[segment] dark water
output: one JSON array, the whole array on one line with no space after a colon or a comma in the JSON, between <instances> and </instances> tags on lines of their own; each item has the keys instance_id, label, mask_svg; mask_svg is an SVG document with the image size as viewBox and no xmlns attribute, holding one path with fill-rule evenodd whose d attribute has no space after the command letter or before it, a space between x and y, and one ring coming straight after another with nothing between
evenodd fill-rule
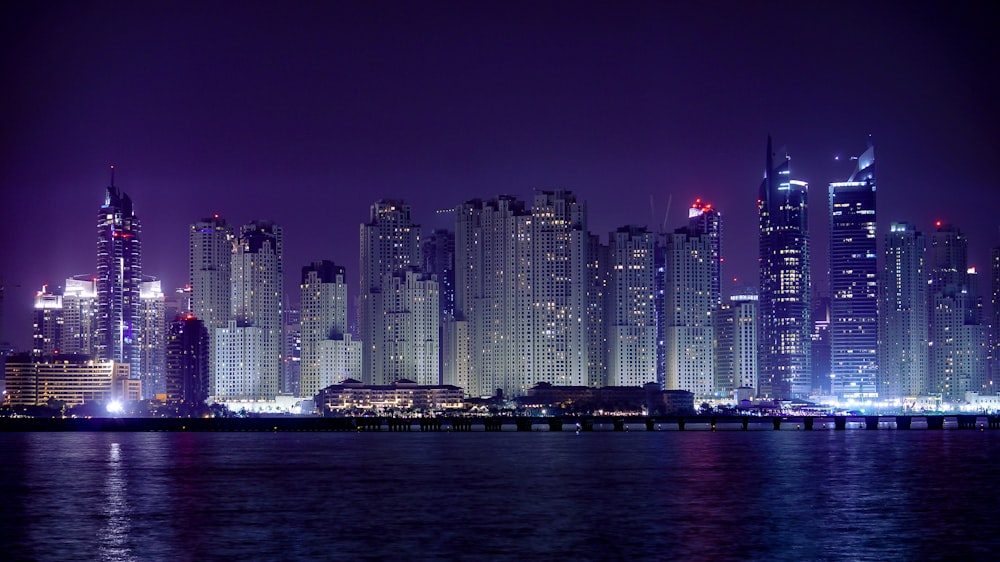
<instances>
[{"instance_id":1,"label":"dark water","mask_svg":"<svg viewBox=\"0 0 1000 562\"><path fill-rule=\"evenodd\" d=\"M911 560L934 559L995 560L1000 546L1000 431L884 431L806 432L453 433L275 434L206 433L0 433L0 535L0 560L327 560L352 559L685 560Z\"/></svg>"}]
</instances>

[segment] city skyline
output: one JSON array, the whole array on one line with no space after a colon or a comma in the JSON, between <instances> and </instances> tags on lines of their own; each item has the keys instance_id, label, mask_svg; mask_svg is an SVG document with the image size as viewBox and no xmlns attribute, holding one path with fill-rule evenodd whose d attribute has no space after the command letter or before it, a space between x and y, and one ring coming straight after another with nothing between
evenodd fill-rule
<instances>
[{"instance_id":1,"label":"city skyline","mask_svg":"<svg viewBox=\"0 0 1000 562\"><path fill-rule=\"evenodd\" d=\"M113 162L119 165L116 183L133 198L143 222L143 272L161 278L165 294L188 282L185 238L190 224L217 212L231 224L270 219L287 228L284 292L294 299L298 268L324 258L346 266L349 284L357 285L357 228L371 202L383 198L405 199L426 231L452 224L434 211L506 193L528 201L535 190L569 189L591 206L590 231L601 235L628 224L671 230L683 224L688 204L699 196L714 203L727 217L723 293L733 294L732 277L756 285L755 202L760 176L760 146L768 132L788 146L796 176L811 184L811 243L816 289L824 292L827 247L825 185L847 176L870 133L879 147L879 237L897 220L929 233L936 219L956 225L968 235L970 264L987 271L989 249L999 243L993 211L1000 203L988 166L997 119L988 102L998 91L996 74L986 72L998 49L985 33L996 20L973 6L911 6L903 13L891 6L754 8L728 5L723 19L705 8L646 5L583 7L555 3L476 6L253 7L237 14L218 6L198 10L184 5L165 15L140 6L66 7L43 13L33 6L4 6L5 71L16 80L5 129L1 212L12 233L0 269L5 292L3 338L27 349L32 295L46 282L53 287L75 275L93 273L92 211ZM861 42L840 42L836 30L850 27L868 38ZM765 40L781 29L794 50ZM860 69L871 82L862 88L850 79ZM157 47L182 34L188 39L168 50ZM266 20L268 34L253 33Z\"/></svg>"}]
</instances>

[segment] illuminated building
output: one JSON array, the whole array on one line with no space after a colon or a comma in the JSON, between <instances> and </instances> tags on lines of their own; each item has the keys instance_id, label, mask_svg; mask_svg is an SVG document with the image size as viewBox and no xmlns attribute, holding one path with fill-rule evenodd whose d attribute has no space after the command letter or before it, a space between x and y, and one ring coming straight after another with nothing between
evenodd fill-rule
<instances>
[{"instance_id":1,"label":"illuminated building","mask_svg":"<svg viewBox=\"0 0 1000 562\"><path fill-rule=\"evenodd\" d=\"M692 233L709 236L711 240L711 247L710 258L712 266L711 298L717 308L722 304L721 291L721 270L722 256L721 252L722 230L722 221L720 212L710 203L706 203L698 197L688 210L689 224L689 229Z\"/></svg>"},{"instance_id":2,"label":"illuminated building","mask_svg":"<svg viewBox=\"0 0 1000 562\"><path fill-rule=\"evenodd\" d=\"M992 318L992 338L990 351L992 358L989 375L989 388L984 390L987 394L1000 392L1000 246L991 249L991 292Z\"/></svg>"},{"instance_id":3,"label":"illuminated building","mask_svg":"<svg viewBox=\"0 0 1000 562\"><path fill-rule=\"evenodd\" d=\"M217 215L192 223L189 228L189 279L191 290L191 312L204 323L211 341L216 329L226 327L232 315L232 264L235 240L233 227ZM210 345L209 372L209 395L214 393L215 370L214 345Z\"/></svg>"},{"instance_id":4,"label":"illuminated building","mask_svg":"<svg viewBox=\"0 0 1000 562\"><path fill-rule=\"evenodd\" d=\"M33 323L32 356L51 356L63 352L62 340L64 333L64 320L62 296L48 291L47 286L43 286L41 290L36 293L33 312Z\"/></svg>"},{"instance_id":5,"label":"illuminated building","mask_svg":"<svg viewBox=\"0 0 1000 562\"><path fill-rule=\"evenodd\" d=\"M165 299L161 289L161 281L149 276L144 276L140 292L140 318L141 326L139 343L141 358L142 372L137 376L142 382L143 399L151 399L166 392L165 379L165 349L166 333Z\"/></svg>"},{"instance_id":6,"label":"illuminated building","mask_svg":"<svg viewBox=\"0 0 1000 562\"><path fill-rule=\"evenodd\" d=\"M610 294L610 272L611 251L608 245L601 244L598 236L590 234L587 251L587 289L588 375L587 386L597 388L608 386L609 341L608 326L612 320L609 315L607 298ZM653 305L654 318L646 321L654 324L653 345L656 351L656 334L655 299ZM655 375L657 352L653 351L654 379L659 382ZM653 250L655 258L655 245ZM655 268L653 272L655 281Z\"/></svg>"},{"instance_id":7,"label":"illuminated building","mask_svg":"<svg viewBox=\"0 0 1000 562\"><path fill-rule=\"evenodd\" d=\"M412 223L410 206L399 200L379 200L371 206L369 221L361 225L360 232L359 303L359 324L364 351L362 357L362 379L367 383L383 384L387 375L382 370L387 360L385 347L381 345L386 329L383 305L384 284L390 283L393 274L409 267L418 267L422 264L420 226Z\"/></svg>"},{"instance_id":8,"label":"illuminated building","mask_svg":"<svg viewBox=\"0 0 1000 562\"><path fill-rule=\"evenodd\" d=\"M283 388L283 281L283 229L271 221L254 221L242 227L232 258L232 283L231 304L233 317L240 328L253 327L260 329L260 370L255 376L260 380L245 387L252 392L248 399L273 400ZM216 359L217 369L221 363Z\"/></svg>"},{"instance_id":9,"label":"illuminated building","mask_svg":"<svg viewBox=\"0 0 1000 562\"><path fill-rule=\"evenodd\" d=\"M830 239L830 343L831 349L832 391L835 395L850 399L876 398L879 394L877 354L878 340L878 304L876 242L876 185L874 148L869 138L868 148L857 160L857 166L848 181L829 183Z\"/></svg>"},{"instance_id":10,"label":"illuminated building","mask_svg":"<svg viewBox=\"0 0 1000 562\"><path fill-rule=\"evenodd\" d=\"M63 332L61 353L83 354L92 356L96 355L95 349L97 338L97 285L96 278L91 275L83 275L70 278L66 280L62 298Z\"/></svg>"},{"instance_id":11,"label":"illuminated building","mask_svg":"<svg viewBox=\"0 0 1000 562\"><path fill-rule=\"evenodd\" d=\"M811 391L810 352L810 262L807 203L808 185L804 182L791 179L788 155L783 156L776 164L771 141L768 137L764 178L760 187L758 202L760 239L759 244L760 287L759 298L759 315L761 326L760 395L782 399L808 395Z\"/></svg>"},{"instance_id":12,"label":"illuminated building","mask_svg":"<svg viewBox=\"0 0 1000 562\"><path fill-rule=\"evenodd\" d=\"M449 385L420 385L411 380L401 379L387 385L368 385L353 379L348 379L339 384L326 387L319 391L315 398L316 408L323 413L343 410L373 410L378 412L390 409L417 410L433 410L460 409L464 407L464 391L460 388Z\"/></svg>"},{"instance_id":13,"label":"illuminated building","mask_svg":"<svg viewBox=\"0 0 1000 562\"><path fill-rule=\"evenodd\" d=\"M988 341L987 327L982 324L981 298L978 292L978 276L975 269L967 266L967 240L960 230L952 226L939 223L931 236L928 260L930 271L929 297L930 301L930 363L928 392L941 394L944 400L952 402L964 400L967 392L981 392L988 383L986 361Z\"/></svg>"},{"instance_id":14,"label":"illuminated building","mask_svg":"<svg viewBox=\"0 0 1000 562\"><path fill-rule=\"evenodd\" d=\"M208 332L203 322L192 314L175 317L169 326L166 342L165 394L168 402L204 403L209 395L209 371L208 367L210 346Z\"/></svg>"},{"instance_id":15,"label":"illuminated building","mask_svg":"<svg viewBox=\"0 0 1000 562\"><path fill-rule=\"evenodd\" d=\"M439 325L440 320L438 283L433 276L421 272L418 268L412 267L394 273L386 277L380 296L384 330L376 342L383 351L380 370L382 384L390 384L397 380L405 379L412 380L421 385L434 385L440 383L439 354Z\"/></svg>"},{"instance_id":16,"label":"illuminated building","mask_svg":"<svg viewBox=\"0 0 1000 562\"><path fill-rule=\"evenodd\" d=\"M892 399L921 396L928 392L928 279L926 265L926 238L909 223L892 223L884 241L884 269L880 280L879 341L878 359L879 369L879 397Z\"/></svg>"},{"instance_id":17,"label":"illuminated building","mask_svg":"<svg viewBox=\"0 0 1000 562\"><path fill-rule=\"evenodd\" d=\"M214 357L216 364L215 372L216 376L215 385L209 400L216 401L262 401L273 400L275 395L273 386L265 387L268 383L261 377L264 341L264 329L257 326L239 325L236 320L231 320L225 328L217 328L214 333Z\"/></svg>"},{"instance_id":18,"label":"illuminated building","mask_svg":"<svg viewBox=\"0 0 1000 562\"><path fill-rule=\"evenodd\" d=\"M114 185L114 168L112 167L111 185L107 187L105 201L99 210L97 219L97 334L94 349L98 360L129 363L132 377L142 373L140 339L141 334L140 295L142 279L141 239L141 223L134 210L132 200Z\"/></svg>"},{"instance_id":19,"label":"illuminated building","mask_svg":"<svg viewBox=\"0 0 1000 562\"><path fill-rule=\"evenodd\" d=\"M317 349L319 357L319 384L320 388L339 383L349 378L359 377L361 372L363 347L361 342L353 339L352 334L346 332L341 338L318 341ZM304 392L301 396L308 397Z\"/></svg>"},{"instance_id":20,"label":"illuminated building","mask_svg":"<svg viewBox=\"0 0 1000 562\"><path fill-rule=\"evenodd\" d=\"M716 392L713 316L717 309L712 290L717 261L713 256L713 240L710 234L686 227L666 236L664 313L665 329L666 372L665 386L667 390L686 390L698 396L710 396Z\"/></svg>"},{"instance_id":21,"label":"illuminated building","mask_svg":"<svg viewBox=\"0 0 1000 562\"><path fill-rule=\"evenodd\" d=\"M638 387L650 382L656 382L656 319L654 301L654 236L646 228L626 226L609 233L610 260L609 265L609 316L607 320L607 344L609 349L607 365L607 386Z\"/></svg>"},{"instance_id":22,"label":"illuminated building","mask_svg":"<svg viewBox=\"0 0 1000 562\"><path fill-rule=\"evenodd\" d=\"M327 340L343 339L346 332L347 288L345 268L327 260L320 260L302 268L300 291L300 315L299 319L300 341L300 395L306 397L314 396L322 387L332 383L322 384L320 376L321 367L320 354L320 343Z\"/></svg>"},{"instance_id":23,"label":"illuminated building","mask_svg":"<svg viewBox=\"0 0 1000 562\"><path fill-rule=\"evenodd\" d=\"M812 326L810 352L811 359L812 387L819 392L832 393L832 377L830 337L830 296L819 295L813 300L811 318Z\"/></svg>"},{"instance_id":24,"label":"illuminated building","mask_svg":"<svg viewBox=\"0 0 1000 562\"><path fill-rule=\"evenodd\" d=\"M140 396L141 381L130 378L128 364L109 361L96 361L85 355L71 354L61 354L56 357L35 357L27 354L8 356L5 367L6 389L12 406L27 406L44 405L51 399L64 402L68 407L90 402L108 402L114 400L138 400Z\"/></svg>"},{"instance_id":25,"label":"illuminated building","mask_svg":"<svg viewBox=\"0 0 1000 562\"><path fill-rule=\"evenodd\" d=\"M754 294L731 295L729 302L721 305L715 316L715 388L717 393L724 396L732 396L736 388L751 388L756 396L758 385L758 321L757 317L758 297Z\"/></svg>"}]
</instances>

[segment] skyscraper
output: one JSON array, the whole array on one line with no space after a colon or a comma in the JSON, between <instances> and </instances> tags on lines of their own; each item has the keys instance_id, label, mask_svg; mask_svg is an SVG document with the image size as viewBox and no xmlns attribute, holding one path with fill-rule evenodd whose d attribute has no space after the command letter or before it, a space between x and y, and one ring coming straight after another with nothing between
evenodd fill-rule
<instances>
[{"instance_id":1,"label":"skyscraper","mask_svg":"<svg viewBox=\"0 0 1000 562\"><path fill-rule=\"evenodd\" d=\"M136 215L131 198L114 185L114 169L112 166L111 185L106 188L105 202L99 209L97 220L97 334L95 350L98 360L124 362L130 365L130 376L137 379L142 372L140 342L141 323L140 312L140 295L142 279L141 241L141 223Z\"/></svg>"},{"instance_id":2,"label":"skyscraper","mask_svg":"<svg viewBox=\"0 0 1000 562\"><path fill-rule=\"evenodd\" d=\"M143 399L151 399L166 392L165 371L165 347L166 335L165 300L160 281L152 276L144 276L140 292L140 313L141 327L139 345L141 352L142 371L139 375Z\"/></svg>"},{"instance_id":3,"label":"skyscraper","mask_svg":"<svg viewBox=\"0 0 1000 562\"><path fill-rule=\"evenodd\" d=\"M884 268L879 286L880 301L879 318L879 397L899 400L928 393L928 280L926 266L926 243L923 235L909 223L892 223L884 243Z\"/></svg>"},{"instance_id":4,"label":"skyscraper","mask_svg":"<svg viewBox=\"0 0 1000 562\"><path fill-rule=\"evenodd\" d=\"M715 381L716 392L723 396L732 396L736 388L751 388L756 396L758 384L758 347L757 294L740 294L731 296L729 302L722 304L714 318L715 330L715 362L716 366Z\"/></svg>"},{"instance_id":5,"label":"skyscraper","mask_svg":"<svg viewBox=\"0 0 1000 562\"><path fill-rule=\"evenodd\" d=\"M232 314L237 323L237 327L254 327L260 329L260 361L259 384L253 384L246 387L258 393L247 398L271 400L281 391L283 372L283 275L283 229L271 221L254 221L242 227L232 258L232 287L231 300Z\"/></svg>"},{"instance_id":6,"label":"skyscraper","mask_svg":"<svg viewBox=\"0 0 1000 562\"><path fill-rule=\"evenodd\" d=\"M32 355L36 357L50 356L64 352L62 342L64 330L63 296L49 291L46 285L36 293L33 314L33 326Z\"/></svg>"},{"instance_id":7,"label":"skyscraper","mask_svg":"<svg viewBox=\"0 0 1000 562\"><path fill-rule=\"evenodd\" d=\"M343 339L347 326L346 314L347 308L347 285L345 268L327 260L320 260L302 268L302 275L300 287L300 301L301 313L299 323L300 327L301 349L300 372L301 388L300 395L304 397L314 397L322 387L320 378L321 364L320 343L326 340Z\"/></svg>"},{"instance_id":8,"label":"skyscraper","mask_svg":"<svg viewBox=\"0 0 1000 562\"><path fill-rule=\"evenodd\" d=\"M982 322L981 298L978 292L978 276L975 269L967 266L967 240L962 232L954 226L938 223L936 231L932 233L928 255L930 271L930 371L929 392L940 393L944 400L952 402L964 400L967 392L981 392L987 381L986 359L988 342L987 328Z\"/></svg>"},{"instance_id":9,"label":"skyscraper","mask_svg":"<svg viewBox=\"0 0 1000 562\"><path fill-rule=\"evenodd\" d=\"M379 200L371 206L369 221L360 226L359 309L359 323L364 351L362 355L362 370L363 382L370 384L382 384L383 378L382 370L384 349L379 345L385 331L383 304L383 285L391 282L391 275L412 266L417 268L422 264L420 226L412 222L410 205L398 200Z\"/></svg>"},{"instance_id":10,"label":"skyscraper","mask_svg":"<svg viewBox=\"0 0 1000 562\"><path fill-rule=\"evenodd\" d=\"M384 330L376 340L377 347L383 350L381 355L382 363L378 370L381 375L378 384L391 384L401 379L408 379L420 385L440 385L439 350L439 332L440 320L438 283L431 274L422 273L418 267L409 267L387 276L382 288L381 298Z\"/></svg>"},{"instance_id":11,"label":"skyscraper","mask_svg":"<svg viewBox=\"0 0 1000 562\"><path fill-rule=\"evenodd\" d=\"M641 386L650 382L656 382L656 321L654 301L654 235L645 228L633 226L624 226L609 234L610 261L609 266L610 281L609 308L610 314L607 320L608 364L608 386Z\"/></svg>"},{"instance_id":12,"label":"skyscraper","mask_svg":"<svg viewBox=\"0 0 1000 562\"><path fill-rule=\"evenodd\" d=\"M232 315L232 264L235 239L233 227L217 215L192 223L189 229L189 279L191 286L192 314L204 323L209 335L209 395L215 395L215 364L214 353L215 347L212 343L216 329L226 327Z\"/></svg>"},{"instance_id":13,"label":"skyscraper","mask_svg":"<svg viewBox=\"0 0 1000 562\"><path fill-rule=\"evenodd\" d=\"M666 239L666 253L665 266L666 272L665 305L666 389L671 390L686 390L698 396L710 396L716 391L713 316L717 309L712 290L716 261L713 257L713 240L711 235L687 227L678 229Z\"/></svg>"},{"instance_id":14,"label":"skyscraper","mask_svg":"<svg viewBox=\"0 0 1000 562\"><path fill-rule=\"evenodd\" d=\"M878 315L876 240L876 188L874 147L869 138L868 148L857 160L857 166L848 181L829 184L830 239L830 337L833 392L840 397L858 399L878 397L877 375Z\"/></svg>"},{"instance_id":15,"label":"skyscraper","mask_svg":"<svg viewBox=\"0 0 1000 562\"><path fill-rule=\"evenodd\" d=\"M758 200L760 239L759 244L760 288L759 296L761 328L760 391L762 395L777 398L788 398L808 395L811 389L810 356L810 262L807 203L808 185L804 182L791 179L788 155L783 156L776 164L770 136L767 142L766 165Z\"/></svg>"},{"instance_id":16,"label":"skyscraper","mask_svg":"<svg viewBox=\"0 0 1000 562\"><path fill-rule=\"evenodd\" d=\"M204 403L208 397L209 371L208 367L209 357L209 343L208 332L203 322L190 313L175 318L170 324L167 331L166 346L165 391L167 402Z\"/></svg>"},{"instance_id":17,"label":"skyscraper","mask_svg":"<svg viewBox=\"0 0 1000 562\"><path fill-rule=\"evenodd\" d=\"M722 255L721 251L722 235L722 220L721 213L710 203L706 203L699 197L691 206L688 213L690 230L693 234L710 236L711 242L711 249L710 258L712 270L711 298L717 308L722 304L721 287L721 273Z\"/></svg>"}]
</instances>

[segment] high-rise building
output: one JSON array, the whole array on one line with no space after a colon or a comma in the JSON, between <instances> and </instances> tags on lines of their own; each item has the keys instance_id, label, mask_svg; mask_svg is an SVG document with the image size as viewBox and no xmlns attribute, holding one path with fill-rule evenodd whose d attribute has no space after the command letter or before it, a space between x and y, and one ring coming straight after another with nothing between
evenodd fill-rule
<instances>
[{"instance_id":1,"label":"high-rise building","mask_svg":"<svg viewBox=\"0 0 1000 562\"><path fill-rule=\"evenodd\" d=\"M1000 393L1000 245L991 249L991 286L992 336L990 352L992 359L989 376L989 383L991 388L987 390L988 394Z\"/></svg>"},{"instance_id":2,"label":"high-rise building","mask_svg":"<svg viewBox=\"0 0 1000 562\"><path fill-rule=\"evenodd\" d=\"M191 290L191 312L204 323L211 341L217 328L226 327L232 316L232 264L235 240L233 227L217 215L192 223L189 228L189 279ZM209 371L209 395L215 394L215 365L214 352L215 346L210 344Z\"/></svg>"},{"instance_id":3,"label":"high-rise building","mask_svg":"<svg viewBox=\"0 0 1000 562\"><path fill-rule=\"evenodd\" d=\"M714 317L715 331L715 384L716 392L723 396L733 396L737 388L752 389L753 396L757 394L758 380L758 343L757 302L758 298L756 294L739 294L730 297L730 301L722 304Z\"/></svg>"},{"instance_id":4,"label":"high-rise building","mask_svg":"<svg viewBox=\"0 0 1000 562\"><path fill-rule=\"evenodd\" d=\"M260 360L260 372L255 375L259 378L259 383L246 387L260 393L256 399L273 400L283 387L283 287L283 232L281 226L269 221L255 221L243 226L232 257L232 287L231 300L232 314L239 327L253 327L261 329ZM217 358L215 366L221 365Z\"/></svg>"},{"instance_id":5,"label":"high-rise building","mask_svg":"<svg viewBox=\"0 0 1000 562\"><path fill-rule=\"evenodd\" d=\"M832 394L833 385L830 334L830 310L831 300L828 295L813 295L811 319L812 325L810 352L811 360L812 388L822 393Z\"/></svg>"},{"instance_id":6,"label":"high-rise building","mask_svg":"<svg viewBox=\"0 0 1000 562\"><path fill-rule=\"evenodd\" d=\"M878 353L880 398L901 399L916 397L928 393L928 279L926 267L926 244L924 236L909 223L892 223L884 241L884 268L879 285L880 302L879 309L879 344Z\"/></svg>"},{"instance_id":7,"label":"high-rise building","mask_svg":"<svg viewBox=\"0 0 1000 562\"><path fill-rule=\"evenodd\" d=\"M32 355L36 357L45 356L52 356L63 352L62 340L64 333L64 325L63 296L49 291L47 286L43 285L42 289L36 293L33 312L33 324Z\"/></svg>"},{"instance_id":8,"label":"high-rise building","mask_svg":"<svg viewBox=\"0 0 1000 562\"><path fill-rule=\"evenodd\" d=\"M62 353L84 354L92 357L96 356L97 328L97 279L91 275L81 275L66 279L62 300L63 327L64 331L61 341L63 348Z\"/></svg>"},{"instance_id":9,"label":"high-rise building","mask_svg":"<svg viewBox=\"0 0 1000 562\"><path fill-rule=\"evenodd\" d=\"M160 281L150 276L144 276L140 291L140 317L141 327L139 343L142 371L138 377L142 382L142 394L144 399L151 399L166 392L165 369L165 349L166 333L165 300Z\"/></svg>"},{"instance_id":10,"label":"high-rise building","mask_svg":"<svg viewBox=\"0 0 1000 562\"><path fill-rule=\"evenodd\" d=\"M666 271L665 304L666 390L686 390L698 396L710 396L716 392L714 345L715 339L713 316L717 309L712 290L716 261L713 257L713 240L710 234L703 234L689 227L679 229L666 238Z\"/></svg>"},{"instance_id":11,"label":"high-rise building","mask_svg":"<svg viewBox=\"0 0 1000 562\"><path fill-rule=\"evenodd\" d=\"M439 335L440 317L438 284L434 277L421 271L414 266L394 273L386 278L380 296L384 330L376 342L378 348L382 349L382 362L377 371L380 375L376 380L378 385L388 385L405 378L420 385L440 385L439 348Z\"/></svg>"},{"instance_id":12,"label":"high-rise building","mask_svg":"<svg viewBox=\"0 0 1000 562\"><path fill-rule=\"evenodd\" d=\"M456 211L456 318L469 322L471 365L469 394L474 396L493 395L497 389L508 396L522 395L537 383L580 386L589 383L588 278L588 235L586 231L586 206L569 191L536 193L532 209L513 197L503 196L485 202L476 200L461 205Z\"/></svg>"},{"instance_id":13,"label":"high-rise building","mask_svg":"<svg viewBox=\"0 0 1000 562\"><path fill-rule=\"evenodd\" d=\"M611 321L609 311L611 251L608 245L601 244L597 235L590 235L587 251L588 298L587 309L588 339L588 378L587 385L594 388L601 388L609 385L608 366L610 350L609 345L608 326ZM655 331L654 327L654 371L656 358ZM651 324L656 325L655 311ZM659 381L654 376L653 381Z\"/></svg>"},{"instance_id":14,"label":"high-rise building","mask_svg":"<svg viewBox=\"0 0 1000 562\"><path fill-rule=\"evenodd\" d=\"M953 402L965 400L967 392L982 392L988 383L986 361L988 341L987 327L982 323L982 306L978 288L978 276L975 269L967 266L967 240L962 232L955 227L938 223L936 230L931 236L928 260L930 271L930 369L929 392L940 394L945 401Z\"/></svg>"},{"instance_id":15,"label":"high-rise building","mask_svg":"<svg viewBox=\"0 0 1000 562\"><path fill-rule=\"evenodd\" d=\"M609 266L610 289L609 294L609 315L607 319L607 344L609 349L607 367L609 386L627 386L638 387L650 382L656 382L656 319L654 301L654 235L645 228L633 226L624 226L609 234L610 261Z\"/></svg>"},{"instance_id":16,"label":"high-rise building","mask_svg":"<svg viewBox=\"0 0 1000 562\"><path fill-rule=\"evenodd\" d=\"M422 265L420 226L412 222L410 205L398 200L379 200L371 206L369 221L360 226L359 307L359 322L364 352L362 356L362 380L367 384L380 384L385 375L381 370L385 362L384 355L387 351L377 343L382 341L386 326L383 305L384 284L391 283L391 275L410 267L418 267Z\"/></svg>"},{"instance_id":17,"label":"high-rise building","mask_svg":"<svg viewBox=\"0 0 1000 562\"><path fill-rule=\"evenodd\" d=\"M830 285L831 291L830 334L833 392L839 396L851 399L868 399L877 397L879 388L877 356L878 338L878 305L876 243L876 186L874 146L869 138L868 148L857 160L857 166L848 181L829 183L830 241Z\"/></svg>"},{"instance_id":18,"label":"high-rise building","mask_svg":"<svg viewBox=\"0 0 1000 562\"><path fill-rule=\"evenodd\" d=\"M810 260L807 204L808 184L791 178L788 155L783 156L776 163L770 136L768 136L765 169L758 200L760 240L759 246L760 285L759 308L761 325L760 390L762 395L775 398L789 398L808 395L811 391L810 354Z\"/></svg>"},{"instance_id":19,"label":"high-rise building","mask_svg":"<svg viewBox=\"0 0 1000 562\"><path fill-rule=\"evenodd\" d=\"M292 396L303 396L301 385L301 314L299 308L286 304L291 301L286 295L283 326L284 330L283 346L284 376L284 392Z\"/></svg>"},{"instance_id":20,"label":"high-rise building","mask_svg":"<svg viewBox=\"0 0 1000 562\"><path fill-rule=\"evenodd\" d=\"M167 333L166 345L165 392L167 401L173 403L204 403L209 395L209 341L208 332L203 322L191 313L176 317L170 324Z\"/></svg>"},{"instance_id":21,"label":"high-rise building","mask_svg":"<svg viewBox=\"0 0 1000 562\"><path fill-rule=\"evenodd\" d=\"M303 267L300 288L300 337L301 345L300 376L301 386L300 395L304 397L314 397L322 387L320 378L321 366L320 343L327 340L343 339L347 328L346 314L347 308L347 285L345 268L327 260L322 260Z\"/></svg>"},{"instance_id":22,"label":"high-rise building","mask_svg":"<svg viewBox=\"0 0 1000 562\"><path fill-rule=\"evenodd\" d=\"M688 227L693 234L710 236L711 242L711 252L710 257L712 268L712 283L710 291L712 299L716 307L722 305L721 286L721 273L722 255L721 251L722 233L722 222L721 213L710 204L698 197L688 210L689 223Z\"/></svg>"},{"instance_id":23,"label":"high-rise building","mask_svg":"<svg viewBox=\"0 0 1000 562\"><path fill-rule=\"evenodd\" d=\"M94 348L98 360L129 363L132 378L142 374L140 340L141 333L140 296L142 277L141 240L141 223L135 212L132 199L114 185L114 168L112 167L111 185L107 187L105 201L97 213L97 337Z\"/></svg>"},{"instance_id":24,"label":"high-rise building","mask_svg":"<svg viewBox=\"0 0 1000 562\"><path fill-rule=\"evenodd\" d=\"M215 348L214 355L216 363L216 377L212 400L222 402L235 400L252 401L274 399L274 382L264 380L261 375L263 366L264 329L258 326L241 325L235 320L230 320L226 328L216 328L212 344Z\"/></svg>"}]
</instances>

